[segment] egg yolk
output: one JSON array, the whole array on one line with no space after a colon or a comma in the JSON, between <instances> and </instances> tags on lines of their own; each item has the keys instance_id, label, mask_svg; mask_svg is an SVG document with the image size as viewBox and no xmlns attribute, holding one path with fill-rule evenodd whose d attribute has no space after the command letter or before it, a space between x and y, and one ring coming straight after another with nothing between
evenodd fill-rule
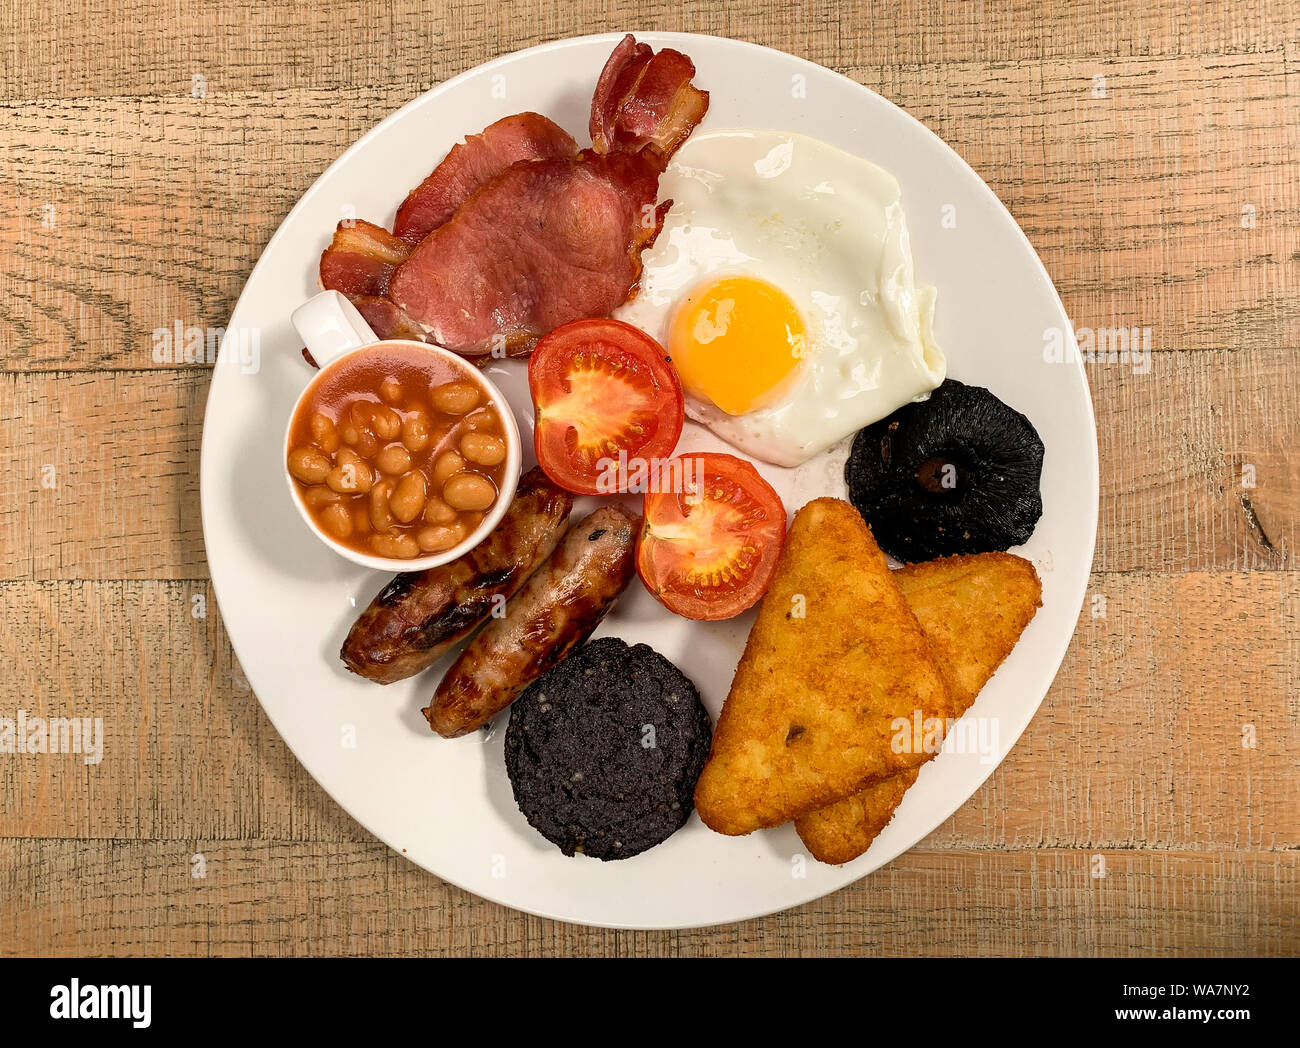
<instances>
[{"instance_id":1,"label":"egg yolk","mask_svg":"<svg viewBox=\"0 0 1300 1048\"><path fill-rule=\"evenodd\" d=\"M669 343L670 355L685 388L731 415L741 415L768 405L782 393L799 368L804 351L805 335L802 319L790 298L775 286L748 276L720 279L690 293L673 315Z\"/></svg>"}]
</instances>

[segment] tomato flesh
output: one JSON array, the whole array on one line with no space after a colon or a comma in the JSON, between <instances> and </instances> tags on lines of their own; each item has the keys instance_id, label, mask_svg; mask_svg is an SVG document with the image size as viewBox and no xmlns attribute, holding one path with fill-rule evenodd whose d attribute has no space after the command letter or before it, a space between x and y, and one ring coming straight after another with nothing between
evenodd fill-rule
<instances>
[{"instance_id":1,"label":"tomato flesh","mask_svg":"<svg viewBox=\"0 0 1300 1048\"><path fill-rule=\"evenodd\" d=\"M680 455L687 491L646 493L644 520L637 550L638 574L651 594L673 612L695 620L729 619L755 604L769 586L785 536L787 515L779 497L749 462L719 452Z\"/></svg>"},{"instance_id":2,"label":"tomato flesh","mask_svg":"<svg viewBox=\"0 0 1300 1048\"><path fill-rule=\"evenodd\" d=\"M626 488L617 481L617 465L622 454L626 460L661 460L670 455L681 433L684 417L682 387L658 342L635 327L612 319L591 319L564 324L541 340L529 359L529 383L535 407L534 443L538 461L551 480L568 490L583 494L609 494Z\"/></svg>"}]
</instances>

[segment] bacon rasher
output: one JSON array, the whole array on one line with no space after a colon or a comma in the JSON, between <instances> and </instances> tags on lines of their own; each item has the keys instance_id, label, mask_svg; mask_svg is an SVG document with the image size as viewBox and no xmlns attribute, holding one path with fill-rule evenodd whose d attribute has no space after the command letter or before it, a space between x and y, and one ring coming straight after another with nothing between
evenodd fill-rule
<instances>
[{"instance_id":1,"label":"bacon rasher","mask_svg":"<svg viewBox=\"0 0 1300 1048\"><path fill-rule=\"evenodd\" d=\"M528 160L571 157L577 154L578 146L570 135L551 120L537 113L528 112L506 117L490 125L479 134L468 136L463 143L455 145L434 171L408 195L396 214L393 233L413 246L452 217L458 207L478 188L515 163Z\"/></svg>"},{"instance_id":2,"label":"bacon rasher","mask_svg":"<svg viewBox=\"0 0 1300 1048\"><path fill-rule=\"evenodd\" d=\"M636 152L648 147L667 160L685 140L707 112L709 95L691 84L696 69L690 58L674 49L664 49L657 53L628 33L616 47L601 73L593 98L589 128L595 152L603 153L615 151Z\"/></svg>"},{"instance_id":3,"label":"bacon rasher","mask_svg":"<svg viewBox=\"0 0 1300 1048\"><path fill-rule=\"evenodd\" d=\"M321 286L348 294L381 338L419 338L477 357L501 349L512 355L526 355L541 336L567 320L608 315L633 290L640 274L640 252L654 240L670 202L657 205L658 180L668 159L705 115L709 95L690 84L695 68L689 57L668 48L657 53L628 35L616 46L599 78L589 118L594 147L579 153L571 137L547 118L531 112L504 118L456 146L399 208L394 234L368 223L342 223L320 261Z\"/></svg>"},{"instance_id":4,"label":"bacon rasher","mask_svg":"<svg viewBox=\"0 0 1300 1048\"><path fill-rule=\"evenodd\" d=\"M669 204L655 206L662 161L651 153L599 155L586 150L575 158L517 163L470 197L449 221L429 235L394 275L388 296L405 315L425 329L427 339L471 357L497 350L524 356L541 336L569 320L606 315L623 301L640 276L640 252L655 239Z\"/></svg>"}]
</instances>

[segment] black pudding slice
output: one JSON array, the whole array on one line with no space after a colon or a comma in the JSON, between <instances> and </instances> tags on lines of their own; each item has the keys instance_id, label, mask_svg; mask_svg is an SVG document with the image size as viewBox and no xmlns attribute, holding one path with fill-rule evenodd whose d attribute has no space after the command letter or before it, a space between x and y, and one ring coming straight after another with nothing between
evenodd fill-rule
<instances>
[{"instance_id":1,"label":"black pudding slice","mask_svg":"<svg viewBox=\"0 0 1300 1048\"><path fill-rule=\"evenodd\" d=\"M986 389L947 379L925 401L908 405L857 433L845 470L850 499L870 526L880 547L901 561L916 562L947 555L1002 551L1027 541L1042 513L1040 485L1044 446L1031 422Z\"/></svg>"},{"instance_id":2,"label":"black pudding slice","mask_svg":"<svg viewBox=\"0 0 1300 1048\"><path fill-rule=\"evenodd\" d=\"M516 803L531 825L569 856L579 852L604 860L629 858L662 842L686 822L692 810L694 788L711 748L712 725L695 686L675 665L643 643L630 647L617 637L592 640L524 690L512 706L505 742L505 760Z\"/></svg>"}]
</instances>

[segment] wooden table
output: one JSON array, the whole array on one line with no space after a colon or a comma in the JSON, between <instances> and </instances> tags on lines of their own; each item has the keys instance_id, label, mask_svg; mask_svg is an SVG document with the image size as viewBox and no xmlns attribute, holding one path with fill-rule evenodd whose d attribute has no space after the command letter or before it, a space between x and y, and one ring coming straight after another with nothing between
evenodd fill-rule
<instances>
[{"instance_id":1,"label":"wooden table","mask_svg":"<svg viewBox=\"0 0 1300 1048\"><path fill-rule=\"evenodd\" d=\"M0 246L0 714L102 716L106 759L91 767L75 756L0 755L0 953L102 954L1223 954L1300 952L1300 580L1295 561L1300 492L1300 27L1293 0L1224 4L843 2L839 4L609 2L453 4L227 0L219 5L85 0L11 8L0 26ZM1088 367L1100 433L1102 505L1094 574L1071 652L1030 729L980 792L922 844L850 889L773 918L710 930L634 934L577 928L519 915L439 882L364 833L311 781L268 723L234 660L210 589L200 526L198 462L209 367L154 362L150 333L175 324L222 327L259 252L296 199L343 149L388 113L445 78L507 51L583 32L646 27L710 32L773 45L841 71L902 105L956 148L1004 200L1042 256L1077 327L1151 329L1151 371L1100 362Z\"/></svg>"}]
</instances>

